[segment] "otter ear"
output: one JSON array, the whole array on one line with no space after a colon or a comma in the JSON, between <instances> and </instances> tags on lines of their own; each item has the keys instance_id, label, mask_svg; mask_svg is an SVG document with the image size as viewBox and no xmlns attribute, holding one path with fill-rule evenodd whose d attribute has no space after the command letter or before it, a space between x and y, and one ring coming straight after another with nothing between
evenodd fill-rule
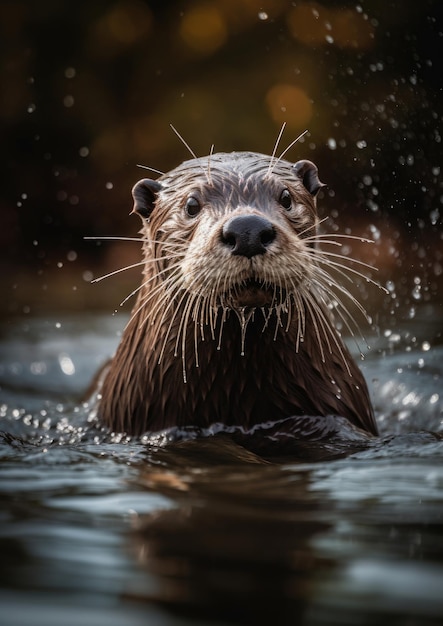
<instances>
[{"instance_id":1,"label":"otter ear","mask_svg":"<svg viewBox=\"0 0 443 626\"><path fill-rule=\"evenodd\" d=\"M318 175L318 168L314 163L308 160L300 160L293 165L294 171L310 194L315 197L320 189L326 185L320 181Z\"/></svg>"},{"instance_id":2,"label":"otter ear","mask_svg":"<svg viewBox=\"0 0 443 626\"><path fill-rule=\"evenodd\" d=\"M133 212L137 213L144 218L149 218L150 215L153 209L158 192L162 189L162 185L157 181L149 179L142 179L135 184L132 190L132 194L134 201Z\"/></svg>"}]
</instances>

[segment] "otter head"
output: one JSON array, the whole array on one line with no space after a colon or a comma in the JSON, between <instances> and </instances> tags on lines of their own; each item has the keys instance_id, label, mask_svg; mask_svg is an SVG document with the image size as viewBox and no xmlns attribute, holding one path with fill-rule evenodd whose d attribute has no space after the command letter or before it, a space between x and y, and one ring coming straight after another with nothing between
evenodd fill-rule
<instances>
[{"instance_id":1,"label":"otter head","mask_svg":"<svg viewBox=\"0 0 443 626\"><path fill-rule=\"evenodd\" d=\"M186 162L157 180L143 179L133 187L134 209L144 220L144 231L165 283L175 290L185 290L194 299L204 299L212 307L240 308L245 307L275 307L287 301L289 296L295 298L301 285L307 286L312 276L313 260L312 254L318 222L316 197L321 187L317 167L306 159L294 164L256 153L239 152L228 154L220 153Z\"/></svg>"}]
</instances>

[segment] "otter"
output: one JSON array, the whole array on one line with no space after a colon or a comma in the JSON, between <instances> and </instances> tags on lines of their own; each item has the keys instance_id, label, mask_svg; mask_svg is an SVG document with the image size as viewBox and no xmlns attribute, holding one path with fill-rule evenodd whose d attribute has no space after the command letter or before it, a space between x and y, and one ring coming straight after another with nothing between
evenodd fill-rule
<instances>
[{"instance_id":1,"label":"otter","mask_svg":"<svg viewBox=\"0 0 443 626\"><path fill-rule=\"evenodd\" d=\"M335 262L319 249L317 195L322 186L316 165L308 160L291 161L252 152L232 152L191 159L155 180L143 179L133 186L134 212L142 218L143 277L132 314L102 382L98 411L101 421L112 430L135 436L170 428L192 426L207 428L216 423L248 430L271 420L286 420L292 416L340 416L368 435L378 434L366 382L335 327L331 308L343 314L345 308L336 295L351 295L326 270Z\"/></svg>"}]
</instances>

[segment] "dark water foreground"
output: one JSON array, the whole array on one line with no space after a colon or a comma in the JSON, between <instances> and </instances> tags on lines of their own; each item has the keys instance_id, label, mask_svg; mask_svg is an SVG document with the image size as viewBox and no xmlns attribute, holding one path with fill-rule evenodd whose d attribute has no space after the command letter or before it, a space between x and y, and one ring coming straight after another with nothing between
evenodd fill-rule
<instances>
[{"instance_id":1,"label":"dark water foreground","mask_svg":"<svg viewBox=\"0 0 443 626\"><path fill-rule=\"evenodd\" d=\"M5 328L0 345L0 429L2 433L0 448L0 621L3 626L115 626L207 624L240 624L435 625L443 623L443 378L442 318L429 308L394 330L382 334L362 364L370 385L382 433L380 439L364 442L334 440L305 449L299 459L269 462L240 448L222 434L202 440L181 441L166 449L159 447L161 440L130 440L106 433L97 426L91 406L75 404L75 398L86 389L94 371L113 350L123 321L106 317L79 317L68 320L20 320Z\"/></svg>"}]
</instances>

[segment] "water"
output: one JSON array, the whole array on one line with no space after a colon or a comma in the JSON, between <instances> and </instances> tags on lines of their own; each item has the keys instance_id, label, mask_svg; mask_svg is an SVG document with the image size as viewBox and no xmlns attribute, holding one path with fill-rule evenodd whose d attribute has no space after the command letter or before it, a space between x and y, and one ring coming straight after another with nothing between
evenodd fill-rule
<instances>
[{"instance_id":1,"label":"water","mask_svg":"<svg viewBox=\"0 0 443 626\"><path fill-rule=\"evenodd\" d=\"M361 364L370 385L382 437L361 447L324 448L314 459L268 463L220 437L177 443L166 450L144 440L131 440L105 432L95 422L91 403L81 401L97 368L115 348L124 319L105 316L80 316L62 319L18 319L4 326L0 344L0 429L3 433L0 448L0 537L2 565L0 569L1 624L5 626L141 625L230 624L361 624L426 625L443 623L443 394L441 384L443 372L442 318L429 306L393 330L369 339L373 347Z\"/></svg>"}]
</instances>

